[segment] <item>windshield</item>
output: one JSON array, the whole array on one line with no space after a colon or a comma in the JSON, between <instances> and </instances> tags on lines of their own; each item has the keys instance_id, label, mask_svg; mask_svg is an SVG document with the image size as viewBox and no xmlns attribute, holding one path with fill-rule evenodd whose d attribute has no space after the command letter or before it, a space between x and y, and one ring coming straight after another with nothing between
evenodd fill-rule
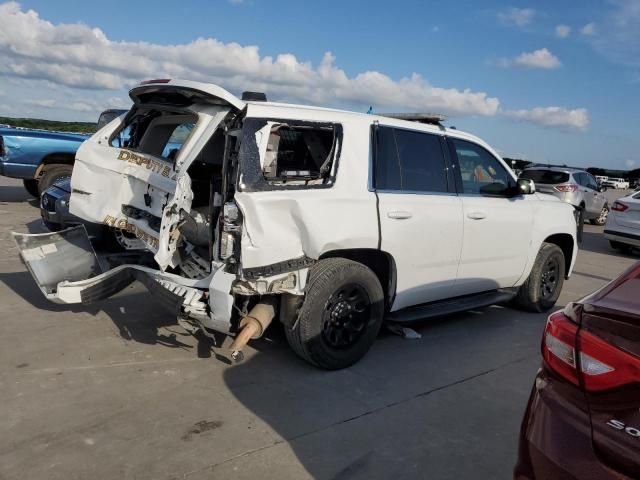
<instances>
[{"instance_id":1,"label":"windshield","mask_svg":"<svg viewBox=\"0 0 640 480\"><path fill-rule=\"evenodd\" d=\"M566 182L569 180L569 174L565 172L561 172L549 170L540 170L530 169L522 172L520 178L533 180L535 183L548 184L556 184Z\"/></svg>"}]
</instances>

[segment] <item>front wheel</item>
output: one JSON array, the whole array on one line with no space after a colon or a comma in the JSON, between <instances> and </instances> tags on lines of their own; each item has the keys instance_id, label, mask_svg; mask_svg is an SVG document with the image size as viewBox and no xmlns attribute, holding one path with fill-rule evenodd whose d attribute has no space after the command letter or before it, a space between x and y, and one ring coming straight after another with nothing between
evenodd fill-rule
<instances>
[{"instance_id":1,"label":"front wheel","mask_svg":"<svg viewBox=\"0 0 640 480\"><path fill-rule=\"evenodd\" d=\"M565 259L563 251L557 245L549 243L543 243L539 251L529 276L525 282L519 289L514 301L515 305L524 310L534 312L545 312L552 308L555 304L561 292L565 275Z\"/></svg>"},{"instance_id":2,"label":"front wheel","mask_svg":"<svg viewBox=\"0 0 640 480\"><path fill-rule=\"evenodd\" d=\"M36 179L23 179L23 184L28 193L35 198L39 198L38 180Z\"/></svg>"},{"instance_id":3,"label":"front wheel","mask_svg":"<svg viewBox=\"0 0 640 480\"><path fill-rule=\"evenodd\" d=\"M384 297L382 288L378 279L371 269L360 263L342 258L331 258L320 261L311 268L305 298L296 318L287 321L292 323L284 326L288 342L297 355L315 366L329 370L335 370L345 368L355 363L365 355L375 340L382 324L384 312Z\"/></svg>"},{"instance_id":4,"label":"front wheel","mask_svg":"<svg viewBox=\"0 0 640 480\"><path fill-rule=\"evenodd\" d=\"M46 166L44 172L40 178L38 184L39 192L42 193L54 183L59 180L66 177L70 177L72 173L73 169L73 165L61 164L51 164Z\"/></svg>"}]
</instances>

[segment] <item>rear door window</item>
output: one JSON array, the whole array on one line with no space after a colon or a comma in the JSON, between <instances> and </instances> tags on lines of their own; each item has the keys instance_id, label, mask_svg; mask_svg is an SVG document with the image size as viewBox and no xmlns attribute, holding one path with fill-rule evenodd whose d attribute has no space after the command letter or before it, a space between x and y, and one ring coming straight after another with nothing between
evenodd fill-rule
<instances>
[{"instance_id":1,"label":"rear door window","mask_svg":"<svg viewBox=\"0 0 640 480\"><path fill-rule=\"evenodd\" d=\"M550 170L534 169L528 169L521 172L520 178L529 179L534 181L534 183L549 184L556 184L563 183L568 181L570 177L568 173Z\"/></svg>"},{"instance_id":2,"label":"rear door window","mask_svg":"<svg viewBox=\"0 0 640 480\"><path fill-rule=\"evenodd\" d=\"M449 191L447 184L447 167L440 136L424 132L387 127L377 127L376 182L376 188L383 190L398 190L408 192L435 193L445 193Z\"/></svg>"}]
</instances>

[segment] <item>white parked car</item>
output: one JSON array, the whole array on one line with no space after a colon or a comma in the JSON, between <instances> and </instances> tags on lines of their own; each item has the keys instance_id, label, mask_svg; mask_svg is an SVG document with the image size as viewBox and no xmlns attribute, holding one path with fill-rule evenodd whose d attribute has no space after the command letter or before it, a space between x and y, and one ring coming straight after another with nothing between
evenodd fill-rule
<instances>
[{"instance_id":1,"label":"white parked car","mask_svg":"<svg viewBox=\"0 0 640 480\"><path fill-rule=\"evenodd\" d=\"M53 234L37 235L14 234L23 258L46 297L58 303L85 303L109 297L136 279L176 312L182 324L209 334L221 332L236 336L230 350L236 360L249 339L259 337L274 317L284 324L289 344L300 357L324 369L344 368L359 360L370 348L384 319L406 322L510 300L526 310L543 311L551 309L574 265L577 249L573 207L552 196L535 194L532 180L518 180L495 150L475 136L445 127L429 116L377 116L313 107L267 102L262 93L238 98L216 85L180 80L146 81L132 89L133 110L101 129L79 148L71 181L71 213L92 222L99 222L133 233L155 253L156 269L130 263L102 272L82 226ZM182 143L166 148L176 129L189 130Z\"/></svg>"},{"instance_id":2,"label":"white parked car","mask_svg":"<svg viewBox=\"0 0 640 480\"><path fill-rule=\"evenodd\" d=\"M620 198L613 203L605 226L604 233L605 237L609 240L612 247L618 250L629 250L631 246L640 248L640 192L635 192L630 195Z\"/></svg>"},{"instance_id":3,"label":"white parked car","mask_svg":"<svg viewBox=\"0 0 640 480\"><path fill-rule=\"evenodd\" d=\"M629 182L621 178L608 178L607 180L603 181L603 185L611 188L620 189L625 189L625 190L629 188Z\"/></svg>"}]
</instances>

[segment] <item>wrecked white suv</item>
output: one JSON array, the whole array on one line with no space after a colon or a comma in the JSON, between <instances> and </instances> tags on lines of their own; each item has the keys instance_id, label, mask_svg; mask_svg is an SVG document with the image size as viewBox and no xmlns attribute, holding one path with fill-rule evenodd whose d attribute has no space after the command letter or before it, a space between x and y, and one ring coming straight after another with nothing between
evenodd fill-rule
<instances>
[{"instance_id":1,"label":"wrecked white suv","mask_svg":"<svg viewBox=\"0 0 640 480\"><path fill-rule=\"evenodd\" d=\"M380 116L269 102L260 94L247 95L241 100L216 85L180 80L157 80L141 83L129 92L134 104L130 112L106 125L78 149L72 177L70 211L81 218L126 230L145 242L154 255L154 266L128 264L105 270L94 253L83 226L44 235L13 234L26 264L46 297L60 303L88 303L109 297L137 279L178 315L181 323L210 335L219 331L234 336L231 353L237 360L249 339L259 337L274 318L281 320L292 349L308 362L325 369L344 368L359 360L372 345L383 321L406 322L509 300L526 309L540 312L552 308L573 265L577 250L573 208L549 196L537 196L532 181L517 179L496 153L477 137L446 127L430 116Z\"/></svg>"}]
</instances>

